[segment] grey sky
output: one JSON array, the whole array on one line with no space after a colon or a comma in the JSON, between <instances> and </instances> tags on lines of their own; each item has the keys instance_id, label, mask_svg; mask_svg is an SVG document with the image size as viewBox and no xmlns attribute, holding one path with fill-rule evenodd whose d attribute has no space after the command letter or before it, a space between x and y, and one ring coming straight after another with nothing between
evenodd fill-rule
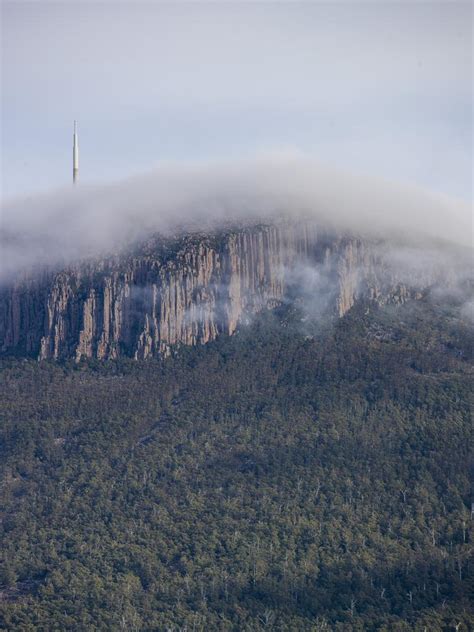
<instances>
[{"instance_id":1,"label":"grey sky","mask_svg":"<svg viewBox=\"0 0 474 632\"><path fill-rule=\"evenodd\" d=\"M235 4L108 2L2 2L2 158L3 192L6 197L29 194L69 184L71 176L72 119L79 120L81 159L80 182L99 182L140 172L165 159L179 161L238 158L293 148L321 161L352 170L416 184L453 196L471 200L472 138L472 12L471 3L383 3L287 3Z\"/></svg>"}]
</instances>

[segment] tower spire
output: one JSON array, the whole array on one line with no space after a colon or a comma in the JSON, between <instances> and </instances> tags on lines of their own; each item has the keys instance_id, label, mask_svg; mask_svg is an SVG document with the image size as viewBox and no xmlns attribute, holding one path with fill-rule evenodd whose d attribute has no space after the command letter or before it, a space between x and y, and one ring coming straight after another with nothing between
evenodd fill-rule
<instances>
[{"instance_id":1,"label":"tower spire","mask_svg":"<svg viewBox=\"0 0 474 632\"><path fill-rule=\"evenodd\" d=\"M75 184L77 180L78 175L79 163L79 151L77 131L77 123L75 119L74 122L73 145L73 183Z\"/></svg>"}]
</instances>

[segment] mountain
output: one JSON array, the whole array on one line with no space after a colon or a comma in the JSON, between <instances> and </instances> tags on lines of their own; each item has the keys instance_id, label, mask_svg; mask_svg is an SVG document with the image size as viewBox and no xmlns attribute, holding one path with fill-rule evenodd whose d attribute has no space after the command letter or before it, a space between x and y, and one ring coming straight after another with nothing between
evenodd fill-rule
<instances>
[{"instance_id":1,"label":"mountain","mask_svg":"<svg viewBox=\"0 0 474 632\"><path fill-rule=\"evenodd\" d=\"M36 357L40 359L81 358L111 359L126 356L142 359L169 354L173 346L207 343L222 333L232 335L239 324L264 308L276 306L290 296L311 294L311 302L342 317L353 306L357 298L368 298L379 303L404 301L411 296L417 296L433 282L433 273L418 277L412 269L404 278L396 266L388 264L383 251L390 246L351 235L339 235L321 230L311 222L283 221L273 223L235 227L210 234L196 233L179 235L166 239L154 236L120 253L49 270L41 269L24 275L0 290L0 349L3 353Z\"/></svg>"},{"instance_id":2,"label":"mountain","mask_svg":"<svg viewBox=\"0 0 474 632\"><path fill-rule=\"evenodd\" d=\"M244 223L213 230L179 231L173 236L152 235L109 254L19 272L0 289L0 630L236 631L295 630L306 632L468 631L474 628L473 510L471 497L473 340L463 256L449 248L337 233L308 221L279 220L269 223Z\"/></svg>"}]
</instances>

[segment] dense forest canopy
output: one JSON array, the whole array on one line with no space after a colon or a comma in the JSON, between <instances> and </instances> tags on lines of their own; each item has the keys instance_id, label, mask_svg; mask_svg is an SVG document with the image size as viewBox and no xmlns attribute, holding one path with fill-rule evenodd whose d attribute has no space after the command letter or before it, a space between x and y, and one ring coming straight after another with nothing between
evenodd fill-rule
<instances>
[{"instance_id":1,"label":"dense forest canopy","mask_svg":"<svg viewBox=\"0 0 474 632\"><path fill-rule=\"evenodd\" d=\"M0 579L0 627L5 630L174 630L293 630L298 631L361 630L468 630L473 628L474 573L470 484L472 436L469 399L472 382L472 339L459 304L434 298L383 309L360 304L340 320L318 325L305 319L294 305L260 315L231 338L224 336L204 347L179 348L174 357L165 360L62 363L1 359L0 424L2 567Z\"/></svg>"}]
</instances>

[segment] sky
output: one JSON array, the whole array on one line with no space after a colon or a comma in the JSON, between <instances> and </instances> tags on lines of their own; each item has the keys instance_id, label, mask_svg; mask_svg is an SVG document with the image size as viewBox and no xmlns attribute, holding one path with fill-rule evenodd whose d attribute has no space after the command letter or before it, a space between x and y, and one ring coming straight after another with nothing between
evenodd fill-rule
<instances>
[{"instance_id":1,"label":"sky","mask_svg":"<svg viewBox=\"0 0 474 632\"><path fill-rule=\"evenodd\" d=\"M72 120L78 119L80 152L80 183L91 185L123 179L167 162L238 160L296 152L333 167L414 185L468 202L472 201L472 5L467 2L329 2L193 3L123 2L9 2L1 0L1 193L8 200L70 186L72 175Z\"/></svg>"}]
</instances>

